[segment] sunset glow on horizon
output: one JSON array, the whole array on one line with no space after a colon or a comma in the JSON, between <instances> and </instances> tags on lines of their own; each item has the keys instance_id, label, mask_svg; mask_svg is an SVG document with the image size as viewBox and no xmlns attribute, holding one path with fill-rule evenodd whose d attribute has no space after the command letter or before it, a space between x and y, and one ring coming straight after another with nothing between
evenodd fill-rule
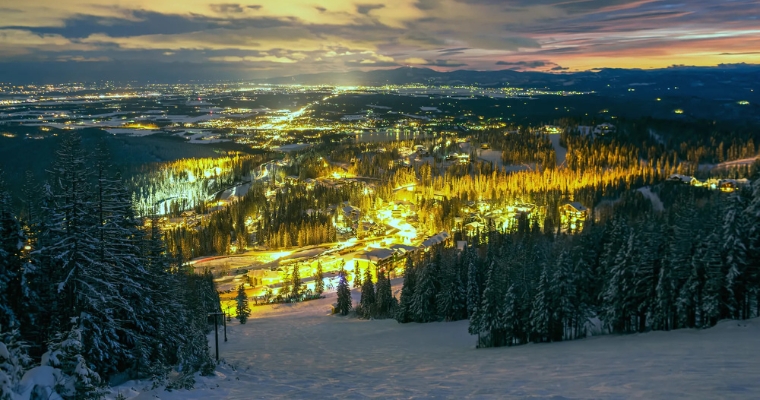
<instances>
[{"instance_id":1,"label":"sunset glow on horizon","mask_svg":"<svg viewBox=\"0 0 760 400\"><path fill-rule=\"evenodd\" d=\"M658 0L390 0L383 2L345 0L285 0L281 1L249 0L225 3L214 0L162 1L136 0L78 0L68 1L32 0L5 5L0 26L0 70L15 73L31 66L52 70L65 66L100 71L112 64L149 71L157 64L181 63L198 69L205 78L256 78L318 72L335 72L409 66L427 67L442 71L457 69L489 70L510 69L525 71L577 71L601 68L663 68L675 65L711 66L737 63L760 64L760 31L757 27L760 3L754 0L677 2Z\"/></svg>"}]
</instances>

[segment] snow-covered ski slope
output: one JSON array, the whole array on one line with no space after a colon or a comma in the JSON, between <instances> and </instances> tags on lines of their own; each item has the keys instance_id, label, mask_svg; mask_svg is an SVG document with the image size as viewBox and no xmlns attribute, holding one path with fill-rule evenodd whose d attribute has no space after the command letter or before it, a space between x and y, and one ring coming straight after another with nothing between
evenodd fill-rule
<instances>
[{"instance_id":1,"label":"snow-covered ski slope","mask_svg":"<svg viewBox=\"0 0 760 400\"><path fill-rule=\"evenodd\" d=\"M474 349L475 339L467 333L468 321L402 325L392 320L365 321L354 318L327 315L336 295L330 292L326 299L298 304L257 307L246 325L241 325L235 320L228 325L228 343L220 342L221 357L228 363L219 366L216 377L199 377L195 390L168 391L142 389L149 384L130 382L118 388L128 399L276 399L369 398L464 398L677 399L760 399L760 319L745 321L724 321L709 330L683 330L619 336L599 336L575 341L490 349Z\"/></svg>"}]
</instances>

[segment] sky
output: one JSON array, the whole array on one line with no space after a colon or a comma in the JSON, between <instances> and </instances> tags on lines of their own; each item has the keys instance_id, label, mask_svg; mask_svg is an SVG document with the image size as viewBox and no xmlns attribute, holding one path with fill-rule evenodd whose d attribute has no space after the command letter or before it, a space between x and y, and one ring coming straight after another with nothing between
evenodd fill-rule
<instances>
[{"instance_id":1,"label":"sky","mask_svg":"<svg viewBox=\"0 0 760 400\"><path fill-rule=\"evenodd\" d=\"M544 71L561 72L610 67L621 68L663 68L675 65L707 66L737 63L760 63L760 0L486 0L171 0L0 0L0 81L67 79L151 79L156 80L199 79L203 80L248 79L309 73L417 66L444 71L454 69Z\"/></svg>"}]
</instances>

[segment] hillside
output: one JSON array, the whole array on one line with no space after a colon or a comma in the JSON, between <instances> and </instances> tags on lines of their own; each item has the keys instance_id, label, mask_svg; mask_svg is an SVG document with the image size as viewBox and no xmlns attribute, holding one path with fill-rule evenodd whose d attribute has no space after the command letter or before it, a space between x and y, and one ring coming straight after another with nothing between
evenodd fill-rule
<instances>
[{"instance_id":1,"label":"hillside","mask_svg":"<svg viewBox=\"0 0 760 400\"><path fill-rule=\"evenodd\" d=\"M599 336L577 341L475 350L475 339L467 333L467 321L420 324L399 324L392 320L369 321L328 315L330 304L336 300L332 292L326 299L292 305L255 307L251 320L244 326L233 320L228 326L228 343L220 342L220 353L226 363L218 367L216 377L199 379L195 390L167 392L142 387L150 383L129 382L114 390L132 399L215 399L374 398L527 398L662 398L760 398L760 360L757 356L760 346L760 319L739 322L724 321L709 330L683 330L620 336ZM393 282L396 290L401 282ZM213 352L213 334L210 338Z\"/></svg>"}]
</instances>

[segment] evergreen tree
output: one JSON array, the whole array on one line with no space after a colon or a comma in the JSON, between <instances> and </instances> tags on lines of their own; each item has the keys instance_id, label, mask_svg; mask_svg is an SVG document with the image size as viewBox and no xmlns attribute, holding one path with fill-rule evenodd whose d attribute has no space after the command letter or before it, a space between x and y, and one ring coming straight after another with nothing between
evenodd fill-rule
<instances>
[{"instance_id":1,"label":"evergreen tree","mask_svg":"<svg viewBox=\"0 0 760 400\"><path fill-rule=\"evenodd\" d=\"M584 320L584 312L576 297L576 283L573 269L572 260L569 251L563 249L558 258L552 281L553 286L552 291L554 293L556 301L556 306L554 313L555 326L553 328L553 340L558 340L573 339L575 336L575 328L577 327L579 319Z\"/></svg>"},{"instance_id":2,"label":"evergreen tree","mask_svg":"<svg viewBox=\"0 0 760 400\"><path fill-rule=\"evenodd\" d=\"M69 332L60 334L51 342L50 349L42 358L42 364L50 366L60 370L64 376L64 380L56 385L56 391L65 398L88 399L100 399L104 394L99 388L101 384L101 377L91 368L90 364L83 354L85 352L81 329L77 323Z\"/></svg>"},{"instance_id":3,"label":"evergreen tree","mask_svg":"<svg viewBox=\"0 0 760 400\"><path fill-rule=\"evenodd\" d=\"M389 318L395 316L395 314L398 304L392 292L391 282L389 278L386 277L384 268L379 268L377 275L376 294L375 298L376 304L376 311L374 315L375 319Z\"/></svg>"},{"instance_id":4,"label":"evergreen tree","mask_svg":"<svg viewBox=\"0 0 760 400\"><path fill-rule=\"evenodd\" d=\"M533 301L532 308L530 314L530 320L531 330L535 341L540 342L548 341L550 337L550 328L552 325L552 298L550 277L551 273L548 263L543 266L538 286Z\"/></svg>"},{"instance_id":5,"label":"evergreen tree","mask_svg":"<svg viewBox=\"0 0 760 400\"><path fill-rule=\"evenodd\" d=\"M244 284L240 284L238 288L236 300L237 304L236 313L236 318L240 321L241 325L246 323L251 311L249 307L248 300L245 290Z\"/></svg>"},{"instance_id":6,"label":"evergreen tree","mask_svg":"<svg viewBox=\"0 0 760 400\"><path fill-rule=\"evenodd\" d=\"M478 347L498 347L506 344L506 329L507 325L503 311L504 307L502 303L504 294L502 289L503 285L500 278L495 261L491 261L489 269L487 282L482 296L481 303L476 312L470 320L469 332L474 335L478 335Z\"/></svg>"},{"instance_id":7,"label":"evergreen tree","mask_svg":"<svg viewBox=\"0 0 760 400\"><path fill-rule=\"evenodd\" d=\"M411 308L416 288L416 270L410 257L407 257L405 269L404 280L400 296L399 305L396 315L396 320L400 323L407 323L413 321L413 316Z\"/></svg>"},{"instance_id":8,"label":"evergreen tree","mask_svg":"<svg viewBox=\"0 0 760 400\"><path fill-rule=\"evenodd\" d=\"M436 277L435 275L436 269L433 263L428 264L417 268L415 277L416 281L413 295L411 297L411 303L409 309L413 321L418 322L431 322L437 320L438 316L436 300L437 293L436 288Z\"/></svg>"},{"instance_id":9,"label":"evergreen tree","mask_svg":"<svg viewBox=\"0 0 760 400\"><path fill-rule=\"evenodd\" d=\"M632 232L628 232L626 241L624 246L620 248L609 271L608 283L603 294L604 304L603 320L610 324L612 332L630 332L630 327L631 315L635 313L635 304L631 304L630 300L634 285L633 281L634 277L633 274L635 262L633 259L636 251L635 234Z\"/></svg>"},{"instance_id":10,"label":"evergreen tree","mask_svg":"<svg viewBox=\"0 0 760 400\"><path fill-rule=\"evenodd\" d=\"M350 312L352 308L351 291L348 284L346 276L346 272L341 265L339 273L339 281L337 291L337 310L340 314L345 316Z\"/></svg>"},{"instance_id":11,"label":"evergreen tree","mask_svg":"<svg viewBox=\"0 0 760 400\"><path fill-rule=\"evenodd\" d=\"M58 158L50 171L54 184L52 202L49 206L50 223L42 234L49 238L49 244L36 250L42 256L37 259L48 264L45 269L52 273L53 290L57 292L56 300L51 304L52 326L56 332L66 332L70 327L70 319L79 318L79 333L82 338L84 357L93 364L95 371L104 377L116 371L118 360L126 354L126 350L119 340L120 322L116 316L130 313L127 304L118 290L123 278L114 266L103 261L101 256L100 229L88 182L91 173L78 136L74 135L65 138L58 153ZM46 291L51 288L39 288ZM41 282L44 286L50 283Z\"/></svg>"},{"instance_id":12,"label":"evergreen tree","mask_svg":"<svg viewBox=\"0 0 760 400\"><path fill-rule=\"evenodd\" d=\"M361 288L362 286L361 268L357 265L355 265L354 270L353 284L353 288Z\"/></svg>"},{"instance_id":13,"label":"evergreen tree","mask_svg":"<svg viewBox=\"0 0 760 400\"><path fill-rule=\"evenodd\" d=\"M357 314L360 318L369 319L374 315L376 309L375 286L373 283L369 267L365 270L365 274L361 289L361 297L359 306L357 309Z\"/></svg>"},{"instance_id":14,"label":"evergreen tree","mask_svg":"<svg viewBox=\"0 0 760 400\"><path fill-rule=\"evenodd\" d=\"M7 331L18 327L17 315L21 309L21 282L23 267L22 254L26 240L20 224L11 211L11 196L5 191L2 171L0 171L0 332Z\"/></svg>"},{"instance_id":15,"label":"evergreen tree","mask_svg":"<svg viewBox=\"0 0 760 400\"><path fill-rule=\"evenodd\" d=\"M478 280L477 265L472 261L468 264L467 294L466 292L467 306L467 312L468 318L471 318L477 311L480 304L480 290Z\"/></svg>"},{"instance_id":16,"label":"evergreen tree","mask_svg":"<svg viewBox=\"0 0 760 400\"><path fill-rule=\"evenodd\" d=\"M324 276L322 267L321 262L317 262L317 266L315 278L315 292L317 295L321 295L324 291Z\"/></svg>"},{"instance_id":17,"label":"evergreen tree","mask_svg":"<svg viewBox=\"0 0 760 400\"><path fill-rule=\"evenodd\" d=\"M743 200L739 193L733 193L729 198L725 209L722 229L723 245L722 251L726 265L726 288L728 292L726 303L732 318L739 319L749 318L749 295L747 273L746 269L747 263L747 245L745 241L748 235L743 211L745 207Z\"/></svg>"},{"instance_id":18,"label":"evergreen tree","mask_svg":"<svg viewBox=\"0 0 760 400\"><path fill-rule=\"evenodd\" d=\"M292 274L291 285L291 290L290 297L295 301L299 301L301 296L302 290L302 282L300 278L300 264L296 263L293 268Z\"/></svg>"},{"instance_id":19,"label":"evergreen tree","mask_svg":"<svg viewBox=\"0 0 760 400\"><path fill-rule=\"evenodd\" d=\"M13 400L18 397L12 396L20 391L19 384L21 381L25 370L30 362L29 358L25 353L22 343L19 342L19 335L17 330L5 332L0 331L0 400Z\"/></svg>"},{"instance_id":20,"label":"evergreen tree","mask_svg":"<svg viewBox=\"0 0 760 400\"><path fill-rule=\"evenodd\" d=\"M467 318L466 297L465 289L461 280L461 276L455 268L455 266L448 257L444 263L444 267L442 271L442 278L441 289L437 297L438 308L440 313L440 317L447 321L453 321Z\"/></svg>"},{"instance_id":21,"label":"evergreen tree","mask_svg":"<svg viewBox=\"0 0 760 400\"><path fill-rule=\"evenodd\" d=\"M521 308L519 304L517 304L518 300L515 291L515 285L511 284L507 290L503 304L503 309L501 317L503 320L503 325L506 345L510 346L520 339L523 335L520 322L521 318L520 314Z\"/></svg>"}]
</instances>

